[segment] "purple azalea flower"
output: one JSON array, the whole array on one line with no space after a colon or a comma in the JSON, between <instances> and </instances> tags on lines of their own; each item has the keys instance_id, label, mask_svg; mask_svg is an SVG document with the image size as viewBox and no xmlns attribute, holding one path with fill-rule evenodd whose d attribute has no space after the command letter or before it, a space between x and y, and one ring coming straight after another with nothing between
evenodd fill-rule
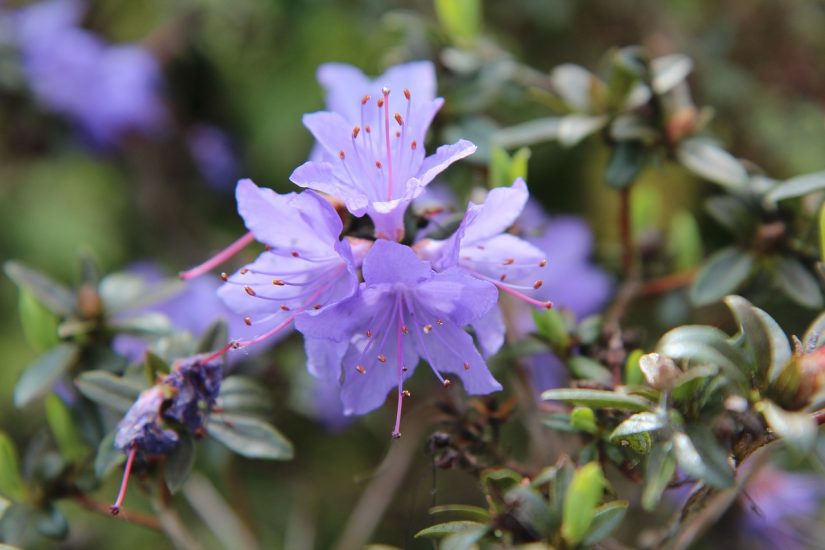
<instances>
[{"instance_id":1,"label":"purple azalea flower","mask_svg":"<svg viewBox=\"0 0 825 550\"><path fill-rule=\"evenodd\" d=\"M168 407L164 412L164 416L175 420L196 434L203 430L206 418L217 400L223 375L223 370L219 361L202 362L204 357L200 356L178 361L173 365L171 373L162 382L174 389L174 394Z\"/></svg>"},{"instance_id":2,"label":"purple azalea flower","mask_svg":"<svg viewBox=\"0 0 825 550\"><path fill-rule=\"evenodd\" d=\"M166 121L166 112L160 98L162 79L158 61L144 48L137 45L110 45L91 32L78 27L86 6L77 0L48 0L20 10L14 16L17 29L17 41L22 57L24 71L33 92L38 101L52 111L68 117L95 145L106 146L115 143L128 132L135 131L150 134L160 130Z\"/></svg>"},{"instance_id":3,"label":"purple azalea flower","mask_svg":"<svg viewBox=\"0 0 825 550\"><path fill-rule=\"evenodd\" d=\"M447 240L425 240L418 243L416 249L419 255L430 260L437 271L456 266L478 278L490 282L504 292L515 296L533 306L550 307L551 302L537 300L523 294L521 290L533 291L543 286L542 277L548 262L543 252L519 237L506 232L518 218L527 202L529 195L525 182L519 177L510 188L501 187L490 190L483 204L470 203L465 216L458 230ZM472 325L486 355L496 352L504 342L505 327L500 310L494 307L490 313Z\"/></svg>"},{"instance_id":4,"label":"purple azalea flower","mask_svg":"<svg viewBox=\"0 0 825 550\"><path fill-rule=\"evenodd\" d=\"M240 164L236 150L229 136L218 127L204 124L194 125L187 133L186 143L196 167L204 180L217 190L227 190L231 182L237 181L240 171Z\"/></svg>"},{"instance_id":5,"label":"purple azalea flower","mask_svg":"<svg viewBox=\"0 0 825 550\"><path fill-rule=\"evenodd\" d=\"M750 548L763 549L803 550L811 547L817 537L805 528L804 521L816 520L822 500L825 496L825 481L818 475L785 472L774 467L763 467L749 483L746 490L747 499L741 499L742 514L739 521L738 530L741 538L745 540Z\"/></svg>"},{"instance_id":6,"label":"purple azalea flower","mask_svg":"<svg viewBox=\"0 0 825 550\"><path fill-rule=\"evenodd\" d=\"M234 344L244 346L267 338L281 331L299 316L319 314L325 308L351 296L359 288L356 267L349 241L340 239L342 221L332 206L312 191L280 195L269 189L259 188L249 180L240 180L236 193L239 211L254 238L267 245L267 249L254 261L227 278L218 293L227 306L237 313L243 315L247 326L257 326L263 323L279 323L274 329L249 341Z\"/></svg>"},{"instance_id":7,"label":"purple azalea flower","mask_svg":"<svg viewBox=\"0 0 825 550\"><path fill-rule=\"evenodd\" d=\"M314 316L304 316L296 320L296 328L305 335L310 368L326 380L342 380L342 398L345 414L363 414L382 405L390 388L397 387L398 405L393 437L399 437L404 380L409 377L420 359L426 360L437 377L444 385L448 385L441 373L457 375L469 394L483 394L498 390L502 387L493 377L464 327L485 315L497 302L497 293L494 286L471 276L461 269L451 268L438 273L433 271L429 263L418 258L409 247L386 240L378 240L364 259L362 269L364 282L356 295Z\"/></svg>"},{"instance_id":8,"label":"purple azalea flower","mask_svg":"<svg viewBox=\"0 0 825 550\"><path fill-rule=\"evenodd\" d=\"M451 164L473 153L477 147L466 140L439 147L433 155L425 157L424 138L433 118L444 102L441 98L432 99L432 95L414 96L409 87L391 91L388 81L382 81L382 90L365 80L368 90L360 99L349 95L359 88L343 78L341 90L328 92L328 100L335 112L320 112L304 115L304 123L322 148L322 154L297 168L289 178L298 185L340 198L354 216L360 217L366 214L373 220L376 237L400 241L404 234L403 216L408 206L434 178ZM349 100L361 112L353 123L353 109L342 107ZM339 65L321 72L327 74L343 70ZM392 79L402 78L408 73L400 68ZM430 94L431 85L426 84L424 94ZM380 92L375 101L368 94ZM410 78L417 73L409 72Z\"/></svg>"},{"instance_id":9,"label":"purple azalea flower","mask_svg":"<svg viewBox=\"0 0 825 550\"><path fill-rule=\"evenodd\" d=\"M141 453L148 455L157 455L166 453L176 447L179 441L177 432L162 427L162 407L167 397L163 386L155 386L142 392L137 400L119 423L116 430L115 447L127 453L133 448L137 448Z\"/></svg>"}]
</instances>

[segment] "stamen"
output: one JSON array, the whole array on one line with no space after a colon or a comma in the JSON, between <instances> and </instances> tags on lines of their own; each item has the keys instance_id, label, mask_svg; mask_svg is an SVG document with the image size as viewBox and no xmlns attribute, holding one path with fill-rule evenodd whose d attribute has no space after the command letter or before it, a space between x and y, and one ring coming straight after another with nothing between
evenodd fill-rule
<instances>
[{"instance_id":1,"label":"stamen","mask_svg":"<svg viewBox=\"0 0 825 550\"><path fill-rule=\"evenodd\" d=\"M389 120L389 98L390 90L384 86L382 92L386 105L384 113L385 145L386 149L388 173L387 186L387 201L392 200L393 196L393 174L392 155L390 139Z\"/></svg>"},{"instance_id":2,"label":"stamen","mask_svg":"<svg viewBox=\"0 0 825 550\"><path fill-rule=\"evenodd\" d=\"M502 261L503 265L511 265L515 263L515 260L512 258L508 258Z\"/></svg>"},{"instance_id":3,"label":"stamen","mask_svg":"<svg viewBox=\"0 0 825 550\"><path fill-rule=\"evenodd\" d=\"M357 125L353 128L352 135L352 139L356 139L359 134L360 130L360 126L357 126Z\"/></svg>"},{"instance_id":4,"label":"stamen","mask_svg":"<svg viewBox=\"0 0 825 550\"><path fill-rule=\"evenodd\" d=\"M290 309L288 305L282 304L281 306L280 304L280 309L283 311L290 311Z\"/></svg>"},{"instance_id":5,"label":"stamen","mask_svg":"<svg viewBox=\"0 0 825 550\"><path fill-rule=\"evenodd\" d=\"M394 118L400 127L404 125L404 120L400 114L396 112L394 115Z\"/></svg>"},{"instance_id":6,"label":"stamen","mask_svg":"<svg viewBox=\"0 0 825 550\"><path fill-rule=\"evenodd\" d=\"M228 276L226 272L222 272L220 275L221 280L224 282L228 281Z\"/></svg>"},{"instance_id":7,"label":"stamen","mask_svg":"<svg viewBox=\"0 0 825 550\"><path fill-rule=\"evenodd\" d=\"M216 255L199 265L189 270L180 273L179 276L182 280L188 280L194 278L203 274L223 263L238 253L251 243L255 241L255 238L251 232L248 232Z\"/></svg>"},{"instance_id":8,"label":"stamen","mask_svg":"<svg viewBox=\"0 0 825 550\"><path fill-rule=\"evenodd\" d=\"M539 267L545 267L547 265L547 261L546 259L542 259L539 263Z\"/></svg>"},{"instance_id":9,"label":"stamen","mask_svg":"<svg viewBox=\"0 0 825 550\"><path fill-rule=\"evenodd\" d=\"M409 392L403 391L403 373L406 372L403 364L402 341L403 322L402 317L402 306L396 298L397 317L396 346L396 355L398 371L398 400L395 425L391 435L393 439L397 439L401 437L400 424L404 396L409 396Z\"/></svg>"},{"instance_id":10,"label":"stamen","mask_svg":"<svg viewBox=\"0 0 825 550\"><path fill-rule=\"evenodd\" d=\"M386 363L386 356L383 354L379 354L377 357L378 361L382 363Z\"/></svg>"},{"instance_id":11,"label":"stamen","mask_svg":"<svg viewBox=\"0 0 825 550\"><path fill-rule=\"evenodd\" d=\"M403 91L403 93L405 97L408 101L411 99L411 94L409 89L408 88L404 88Z\"/></svg>"},{"instance_id":12,"label":"stamen","mask_svg":"<svg viewBox=\"0 0 825 550\"><path fill-rule=\"evenodd\" d=\"M361 101L361 104L364 105L370 100L370 96L368 95L364 95Z\"/></svg>"},{"instance_id":13,"label":"stamen","mask_svg":"<svg viewBox=\"0 0 825 550\"><path fill-rule=\"evenodd\" d=\"M405 325L404 324L401 328L402 333L404 334L408 334L409 332L409 328Z\"/></svg>"},{"instance_id":14,"label":"stamen","mask_svg":"<svg viewBox=\"0 0 825 550\"><path fill-rule=\"evenodd\" d=\"M543 285L543 281L541 280L536 280L533 285L534 290L535 289L539 289Z\"/></svg>"},{"instance_id":15,"label":"stamen","mask_svg":"<svg viewBox=\"0 0 825 550\"><path fill-rule=\"evenodd\" d=\"M238 272L242 275L244 275L248 273L249 271L249 269L245 267Z\"/></svg>"},{"instance_id":16,"label":"stamen","mask_svg":"<svg viewBox=\"0 0 825 550\"><path fill-rule=\"evenodd\" d=\"M407 390L403 390L402 393L402 395L409 398L410 396L411 398L411 393Z\"/></svg>"},{"instance_id":17,"label":"stamen","mask_svg":"<svg viewBox=\"0 0 825 550\"><path fill-rule=\"evenodd\" d=\"M550 309L554 306L551 301L540 301L525 295L509 286L475 271L469 270L468 271L478 278L492 283L502 291L522 300L532 305L543 308Z\"/></svg>"},{"instance_id":18,"label":"stamen","mask_svg":"<svg viewBox=\"0 0 825 550\"><path fill-rule=\"evenodd\" d=\"M412 150L416 150L417 146L417 141L415 140L414 139L411 143L411 148Z\"/></svg>"},{"instance_id":19,"label":"stamen","mask_svg":"<svg viewBox=\"0 0 825 550\"><path fill-rule=\"evenodd\" d=\"M249 316L245 316L243 319L244 322L246 326L251 326L252 324L251 318Z\"/></svg>"},{"instance_id":20,"label":"stamen","mask_svg":"<svg viewBox=\"0 0 825 550\"><path fill-rule=\"evenodd\" d=\"M276 286L284 286L285 284L285 282L281 279L273 279L272 284Z\"/></svg>"},{"instance_id":21,"label":"stamen","mask_svg":"<svg viewBox=\"0 0 825 550\"><path fill-rule=\"evenodd\" d=\"M250 296L255 297L257 296L256 292L250 286L246 285L244 287L243 285L243 290Z\"/></svg>"},{"instance_id":22,"label":"stamen","mask_svg":"<svg viewBox=\"0 0 825 550\"><path fill-rule=\"evenodd\" d=\"M346 156L344 151L342 150L340 150L339 153L339 157L341 160L345 160Z\"/></svg>"},{"instance_id":23,"label":"stamen","mask_svg":"<svg viewBox=\"0 0 825 550\"><path fill-rule=\"evenodd\" d=\"M375 164L376 168L381 169L382 167L382 163L379 161L375 161Z\"/></svg>"},{"instance_id":24,"label":"stamen","mask_svg":"<svg viewBox=\"0 0 825 550\"><path fill-rule=\"evenodd\" d=\"M367 330L366 332L366 336L369 338L372 337L372 332L371 330Z\"/></svg>"},{"instance_id":25,"label":"stamen","mask_svg":"<svg viewBox=\"0 0 825 550\"><path fill-rule=\"evenodd\" d=\"M121 484L117 498L114 504L110 508L110 513L113 515L118 515L123 501L124 500L127 487L137 450L137 445L133 442L127 459Z\"/></svg>"},{"instance_id":26,"label":"stamen","mask_svg":"<svg viewBox=\"0 0 825 550\"><path fill-rule=\"evenodd\" d=\"M463 365L464 370L469 370L470 368L470 364L468 362L464 362Z\"/></svg>"},{"instance_id":27,"label":"stamen","mask_svg":"<svg viewBox=\"0 0 825 550\"><path fill-rule=\"evenodd\" d=\"M501 276L499 278L500 281L503 282L506 280L507 276L506 274L501 274Z\"/></svg>"},{"instance_id":28,"label":"stamen","mask_svg":"<svg viewBox=\"0 0 825 550\"><path fill-rule=\"evenodd\" d=\"M443 387L445 388L449 388L451 384L451 382L449 379L445 379L443 382Z\"/></svg>"},{"instance_id":29,"label":"stamen","mask_svg":"<svg viewBox=\"0 0 825 550\"><path fill-rule=\"evenodd\" d=\"M361 365L356 365L355 369L358 373L363 375L364 374L366 373L366 369Z\"/></svg>"},{"instance_id":30,"label":"stamen","mask_svg":"<svg viewBox=\"0 0 825 550\"><path fill-rule=\"evenodd\" d=\"M433 328L431 324L427 324L423 326L423 331L425 334L429 334Z\"/></svg>"}]
</instances>

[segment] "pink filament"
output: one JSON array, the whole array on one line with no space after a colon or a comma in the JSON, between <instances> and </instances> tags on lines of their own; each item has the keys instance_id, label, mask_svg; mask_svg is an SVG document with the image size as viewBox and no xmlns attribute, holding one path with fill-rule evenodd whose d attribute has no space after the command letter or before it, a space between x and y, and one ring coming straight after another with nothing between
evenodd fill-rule
<instances>
[{"instance_id":1,"label":"pink filament","mask_svg":"<svg viewBox=\"0 0 825 550\"><path fill-rule=\"evenodd\" d=\"M199 265L189 270L180 273L180 278L184 280L188 280L199 276L207 272L228 260L254 241L256 239L250 231L216 255Z\"/></svg>"},{"instance_id":2,"label":"pink filament","mask_svg":"<svg viewBox=\"0 0 825 550\"><path fill-rule=\"evenodd\" d=\"M114 504L110 508L111 515L117 515L124 499L137 449L137 445L133 442L128 456L118 496Z\"/></svg>"},{"instance_id":3,"label":"pink filament","mask_svg":"<svg viewBox=\"0 0 825 550\"><path fill-rule=\"evenodd\" d=\"M393 174L392 157L389 124L389 90L386 88L383 89L384 101L385 142L387 155L388 177L388 193L387 200L390 201L393 197Z\"/></svg>"}]
</instances>

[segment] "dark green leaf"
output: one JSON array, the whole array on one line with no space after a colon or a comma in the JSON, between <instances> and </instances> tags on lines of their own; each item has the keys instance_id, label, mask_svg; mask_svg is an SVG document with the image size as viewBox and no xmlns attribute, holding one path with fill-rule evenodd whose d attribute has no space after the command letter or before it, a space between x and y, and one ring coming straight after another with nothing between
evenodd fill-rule
<instances>
[{"instance_id":1,"label":"dark green leaf","mask_svg":"<svg viewBox=\"0 0 825 550\"><path fill-rule=\"evenodd\" d=\"M567 63L555 67L551 72L550 77L554 90L561 98L569 109L582 113L588 113L592 112L591 97L591 90L596 86L603 85L596 76L586 69L578 65Z\"/></svg>"},{"instance_id":2,"label":"dark green leaf","mask_svg":"<svg viewBox=\"0 0 825 550\"><path fill-rule=\"evenodd\" d=\"M562 536L572 547L584 539L593 522L596 507L601 500L606 482L599 464L595 462L591 462L576 471L564 497L563 516L561 531Z\"/></svg>"},{"instance_id":3,"label":"dark green leaf","mask_svg":"<svg viewBox=\"0 0 825 550\"><path fill-rule=\"evenodd\" d=\"M572 356L567 361L567 365L573 377L579 379L596 381L602 384L610 384L613 379L613 374L608 369L598 362L585 356Z\"/></svg>"},{"instance_id":4,"label":"dark green leaf","mask_svg":"<svg viewBox=\"0 0 825 550\"><path fill-rule=\"evenodd\" d=\"M813 309L821 309L823 305L823 297L818 281L810 271L797 259L788 257L783 257L778 260L776 267L776 282L783 293L789 298L798 304Z\"/></svg>"},{"instance_id":5,"label":"dark green leaf","mask_svg":"<svg viewBox=\"0 0 825 550\"><path fill-rule=\"evenodd\" d=\"M745 383L746 379L741 370L747 366L747 360L740 350L733 346L728 340L726 334L714 327L694 325L685 325L672 330L665 334L658 342L657 349L660 353L676 360L684 360L694 363L707 363L714 364L722 368L731 379L741 384Z\"/></svg>"},{"instance_id":6,"label":"dark green leaf","mask_svg":"<svg viewBox=\"0 0 825 550\"><path fill-rule=\"evenodd\" d=\"M537 334L549 342L553 349L558 353L564 353L569 345L570 339L565 321L561 314L556 309L533 309L532 314Z\"/></svg>"},{"instance_id":7,"label":"dark green leaf","mask_svg":"<svg viewBox=\"0 0 825 550\"><path fill-rule=\"evenodd\" d=\"M754 308L755 313L762 325L765 329L770 346L770 368L768 374L770 380L772 381L776 379L781 371L792 358L792 350L786 335L776 321L764 311L758 308Z\"/></svg>"},{"instance_id":8,"label":"dark green leaf","mask_svg":"<svg viewBox=\"0 0 825 550\"><path fill-rule=\"evenodd\" d=\"M690 430L690 436L678 431L672 438L676 458L679 466L685 473L694 478L698 479L715 488L727 488L733 483L733 472L727 459L729 454L717 442L709 428L695 427Z\"/></svg>"},{"instance_id":9,"label":"dark green leaf","mask_svg":"<svg viewBox=\"0 0 825 550\"><path fill-rule=\"evenodd\" d=\"M519 485L510 489L506 494L504 499L507 507L518 522L545 537L552 535L553 527L550 521L548 506L546 501L538 491L530 487Z\"/></svg>"},{"instance_id":10,"label":"dark green leaf","mask_svg":"<svg viewBox=\"0 0 825 550\"><path fill-rule=\"evenodd\" d=\"M791 178L781 183L765 195L765 200L772 203L791 198L799 197L825 189L825 171Z\"/></svg>"},{"instance_id":11,"label":"dark green leaf","mask_svg":"<svg viewBox=\"0 0 825 550\"><path fill-rule=\"evenodd\" d=\"M135 382L129 379L117 376L105 371L87 371L74 380L81 393L91 400L109 407L119 412L126 413L138 397L143 388Z\"/></svg>"},{"instance_id":12,"label":"dark green leaf","mask_svg":"<svg viewBox=\"0 0 825 550\"><path fill-rule=\"evenodd\" d=\"M170 298L183 290L184 284L182 280L169 278L149 285L144 277L130 273L114 273L105 277L101 282L98 289L108 314L118 313L123 311L149 307Z\"/></svg>"},{"instance_id":13,"label":"dark green leaf","mask_svg":"<svg viewBox=\"0 0 825 550\"><path fill-rule=\"evenodd\" d=\"M557 138L560 144L564 146L571 147L575 145L588 136L596 132L605 126L608 120L606 116L588 116L572 114L561 117L559 121L557 131L558 131Z\"/></svg>"},{"instance_id":14,"label":"dark green leaf","mask_svg":"<svg viewBox=\"0 0 825 550\"><path fill-rule=\"evenodd\" d=\"M589 546L597 543L610 535L623 520L627 510L629 503L623 500L618 500L612 502L606 503L596 508L594 514L592 524L583 541L584 546Z\"/></svg>"},{"instance_id":15,"label":"dark green leaf","mask_svg":"<svg viewBox=\"0 0 825 550\"><path fill-rule=\"evenodd\" d=\"M210 417L208 424L208 433L231 450L245 457L279 460L288 460L293 458L293 446L282 434L269 424L259 419L241 415L221 414Z\"/></svg>"},{"instance_id":16,"label":"dark green leaf","mask_svg":"<svg viewBox=\"0 0 825 550\"><path fill-rule=\"evenodd\" d=\"M623 189L633 183L645 166L647 159L647 155L644 145L638 141L621 141L613 149L604 176L606 184L617 189Z\"/></svg>"},{"instance_id":17,"label":"dark green leaf","mask_svg":"<svg viewBox=\"0 0 825 550\"><path fill-rule=\"evenodd\" d=\"M757 372L764 376L770 368L771 362L771 347L769 337L764 326L755 312L754 307L749 301L739 296L732 295L726 297L724 301L734 315L750 347L751 359L756 368Z\"/></svg>"},{"instance_id":18,"label":"dark green leaf","mask_svg":"<svg viewBox=\"0 0 825 550\"><path fill-rule=\"evenodd\" d=\"M642 411L649 410L652 404L640 398L609 391L602 390L580 389L572 389L563 388L548 390L542 393L542 400L551 400L562 401L578 405L588 406L595 409L608 408L613 408L634 411Z\"/></svg>"},{"instance_id":19,"label":"dark green leaf","mask_svg":"<svg viewBox=\"0 0 825 550\"><path fill-rule=\"evenodd\" d=\"M756 224L755 218L748 209L743 200L736 196L726 195L717 195L709 198L705 204L705 208L708 213L719 224L730 231L733 235L742 240L748 239L752 234Z\"/></svg>"},{"instance_id":20,"label":"dark green leaf","mask_svg":"<svg viewBox=\"0 0 825 550\"><path fill-rule=\"evenodd\" d=\"M5 272L19 287L24 288L31 292L37 299L42 304L60 317L70 317L75 311L75 299L73 294L67 287L32 269L19 262L9 261L4 264Z\"/></svg>"},{"instance_id":21,"label":"dark green leaf","mask_svg":"<svg viewBox=\"0 0 825 550\"><path fill-rule=\"evenodd\" d=\"M691 138L682 142L677 152L677 156L680 163L693 173L703 178L734 190L742 190L746 188L748 180L747 172L741 163L731 155L712 142L702 138Z\"/></svg>"},{"instance_id":22,"label":"dark green leaf","mask_svg":"<svg viewBox=\"0 0 825 550\"><path fill-rule=\"evenodd\" d=\"M464 515L483 522L489 521L490 517L489 512L485 509L477 506L457 504L450 505L442 505L433 507L428 510L431 515L446 513L453 513L459 515Z\"/></svg>"},{"instance_id":23,"label":"dark green leaf","mask_svg":"<svg viewBox=\"0 0 825 550\"><path fill-rule=\"evenodd\" d=\"M656 509L675 472L676 466L676 460L673 453L673 446L671 442L666 442L660 445L654 446L648 457L645 472L645 484L642 496L642 505L645 510L652 511Z\"/></svg>"},{"instance_id":24,"label":"dark green leaf","mask_svg":"<svg viewBox=\"0 0 825 550\"><path fill-rule=\"evenodd\" d=\"M428 527L415 534L415 538L426 538L439 539L451 534L464 532L479 529L486 529L487 525L472 521L455 521L438 524Z\"/></svg>"},{"instance_id":25,"label":"dark green leaf","mask_svg":"<svg viewBox=\"0 0 825 550\"><path fill-rule=\"evenodd\" d=\"M58 507L52 503L48 503L45 508L37 513L36 520L36 527L39 532L45 536L54 539L60 540L65 538L68 534L69 530L69 526L65 517Z\"/></svg>"},{"instance_id":26,"label":"dark green leaf","mask_svg":"<svg viewBox=\"0 0 825 550\"><path fill-rule=\"evenodd\" d=\"M769 426L785 443L791 449L800 455L806 455L810 453L815 445L818 428L815 420L806 412L794 412L788 411L766 399L757 405L757 410L761 410Z\"/></svg>"},{"instance_id":27,"label":"dark green leaf","mask_svg":"<svg viewBox=\"0 0 825 550\"><path fill-rule=\"evenodd\" d=\"M694 304L699 306L706 305L716 302L726 295L733 292L742 285L750 274L753 266L754 260L750 253L739 248L731 246L722 249L713 254L701 268L690 290L690 295Z\"/></svg>"},{"instance_id":28,"label":"dark green leaf","mask_svg":"<svg viewBox=\"0 0 825 550\"><path fill-rule=\"evenodd\" d=\"M58 319L51 311L39 303L32 293L24 288L20 288L19 307L21 323L25 337L30 345L38 352L44 352L57 344L59 340L57 334Z\"/></svg>"},{"instance_id":29,"label":"dark green leaf","mask_svg":"<svg viewBox=\"0 0 825 550\"><path fill-rule=\"evenodd\" d=\"M63 458L70 462L77 462L85 456L88 450L83 440L70 411L60 398L52 394L45 399L45 405L47 421Z\"/></svg>"},{"instance_id":30,"label":"dark green leaf","mask_svg":"<svg viewBox=\"0 0 825 550\"><path fill-rule=\"evenodd\" d=\"M103 438L99 446L95 457L94 468L95 475L98 480L103 480L121 463L125 460L124 453L114 446L115 436L115 432L111 432L107 436Z\"/></svg>"},{"instance_id":31,"label":"dark green leaf","mask_svg":"<svg viewBox=\"0 0 825 550\"><path fill-rule=\"evenodd\" d=\"M234 414L242 414L266 417L272 409L272 399L269 391L252 378L240 375L233 375L224 379L221 385L217 406L227 413Z\"/></svg>"},{"instance_id":32,"label":"dark green leaf","mask_svg":"<svg viewBox=\"0 0 825 550\"><path fill-rule=\"evenodd\" d=\"M484 537L491 528L487 526L449 535L442 540L439 546L439 550L469 550L477 548L476 543Z\"/></svg>"},{"instance_id":33,"label":"dark green leaf","mask_svg":"<svg viewBox=\"0 0 825 550\"><path fill-rule=\"evenodd\" d=\"M172 494L176 494L189 477L195 458L195 447L193 437L187 432L180 433L180 443L166 458L164 470L164 475L167 487Z\"/></svg>"},{"instance_id":34,"label":"dark green leaf","mask_svg":"<svg viewBox=\"0 0 825 550\"><path fill-rule=\"evenodd\" d=\"M14 402L16 407L20 408L48 392L56 381L64 374L68 372L77 360L80 352L79 348L73 344L63 343L56 346L48 352L36 359L34 363L27 367L23 372L14 390Z\"/></svg>"},{"instance_id":35,"label":"dark green leaf","mask_svg":"<svg viewBox=\"0 0 825 550\"><path fill-rule=\"evenodd\" d=\"M659 430L666 425L666 419L659 414L651 412L642 412L633 415L617 426L610 436L610 440L619 440L623 439L627 436Z\"/></svg>"},{"instance_id":36,"label":"dark green leaf","mask_svg":"<svg viewBox=\"0 0 825 550\"><path fill-rule=\"evenodd\" d=\"M0 431L0 493L13 501L18 502L23 501L26 497L26 488L20 472L16 449L11 439L4 433Z\"/></svg>"}]
</instances>

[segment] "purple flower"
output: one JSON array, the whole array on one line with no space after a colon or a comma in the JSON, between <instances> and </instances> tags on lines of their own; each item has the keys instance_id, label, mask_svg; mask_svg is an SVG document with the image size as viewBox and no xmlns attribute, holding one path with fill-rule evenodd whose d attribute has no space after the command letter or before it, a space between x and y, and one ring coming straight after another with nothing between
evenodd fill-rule
<instances>
[{"instance_id":1,"label":"purple flower","mask_svg":"<svg viewBox=\"0 0 825 550\"><path fill-rule=\"evenodd\" d=\"M432 99L430 83L425 84L422 97L414 96L409 87L391 91L388 80L382 81L382 88L353 76L361 72L336 65L322 68L321 75L348 73L352 78L342 78L340 88L328 90L328 101L334 110L304 115L304 123L322 148L322 153L293 171L291 180L298 185L332 195L341 199L352 214L358 217L368 214L375 226L375 233L378 238L401 240L404 234L403 216L408 206L436 176L454 162L474 153L476 146L462 139L455 144L439 147L433 155L426 157L423 145L425 136L433 118L444 102L441 98ZM401 81L406 77L412 78L422 70L399 69L391 75L393 80ZM350 96L365 83L369 86L361 98ZM374 102L369 94L380 91ZM344 107L349 100L354 107Z\"/></svg>"},{"instance_id":2,"label":"purple flower","mask_svg":"<svg viewBox=\"0 0 825 550\"><path fill-rule=\"evenodd\" d=\"M314 316L304 316L296 320L296 328L305 335L310 368L327 380L342 380L342 398L345 414L363 414L382 405L390 388L397 387L398 407L393 437L399 437L404 380L409 377L420 359L425 360L442 383L448 385L441 373L457 375L469 394L483 394L498 390L502 387L493 377L464 327L484 316L497 302L497 293L494 286L471 276L461 269L451 268L438 273L433 271L429 263L418 258L409 247L385 240L378 240L364 259L362 269L364 281L358 294Z\"/></svg>"},{"instance_id":3,"label":"purple flower","mask_svg":"<svg viewBox=\"0 0 825 550\"><path fill-rule=\"evenodd\" d=\"M216 126L201 124L192 127L188 132L186 138L187 147L202 178L214 188L218 190L227 190L232 182L236 181L240 172L240 163L234 146L229 136Z\"/></svg>"},{"instance_id":4,"label":"purple flower","mask_svg":"<svg viewBox=\"0 0 825 550\"><path fill-rule=\"evenodd\" d=\"M785 472L772 467L763 467L749 483L746 490L747 498L741 500L742 514L740 518L738 531L750 548L763 549L803 550L812 547L816 540L816 535L804 526L805 520L811 521L815 520L820 509L821 502L825 496L825 480L817 475Z\"/></svg>"},{"instance_id":5,"label":"purple flower","mask_svg":"<svg viewBox=\"0 0 825 550\"><path fill-rule=\"evenodd\" d=\"M191 432L198 434L204 427L206 418L217 400L223 375L223 371L219 361L202 362L204 356L197 356L178 361L173 365L171 373L165 377L163 383L172 388L174 394L168 407L164 412L164 416L185 425Z\"/></svg>"},{"instance_id":6,"label":"purple flower","mask_svg":"<svg viewBox=\"0 0 825 550\"><path fill-rule=\"evenodd\" d=\"M95 145L104 146L113 144L129 132L153 133L161 129L166 120L166 112L160 98L161 72L158 63L146 49L136 45L110 45L94 34L78 26L86 7L76 0L48 0L24 9L15 14L18 45L22 55L24 72L38 101L50 110L68 117Z\"/></svg>"},{"instance_id":7,"label":"purple flower","mask_svg":"<svg viewBox=\"0 0 825 550\"><path fill-rule=\"evenodd\" d=\"M311 191L280 195L268 189L259 188L248 179L238 182L236 193L239 211L254 238L267 245L267 249L252 263L244 267L228 278L219 291L219 297L235 312L245 316L246 325L253 326L268 323L281 323L268 333L253 340L257 341L280 331L298 316L316 315L325 308L351 296L358 288L356 269L349 241L340 239L343 223L334 208L325 200Z\"/></svg>"},{"instance_id":8,"label":"purple flower","mask_svg":"<svg viewBox=\"0 0 825 550\"><path fill-rule=\"evenodd\" d=\"M155 386L142 392L137 400L118 424L115 439L115 447L127 453L134 448L146 455L157 455L166 453L176 447L179 441L178 435L174 430L162 428L162 406L167 398L164 388L160 386Z\"/></svg>"},{"instance_id":9,"label":"purple flower","mask_svg":"<svg viewBox=\"0 0 825 550\"><path fill-rule=\"evenodd\" d=\"M457 266L473 276L491 283L504 292L515 296L534 306L548 307L552 304L548 301L540 301L523 294L522 289L531 292L543 286L542 278L547 264L545 253L518 237L506 232L518 218L527 202L529 195L525 182L519 177L510 188L501 187L490 190L483 204L470 203L465 216L458 230L447 240L425 240L418 243L416 249L420 256L430 259L434 268L438 271ZM483 350L488 355L498 350L504 341L505 326L499 308L493 308L490 313L473 324Z\"/></svg>"}]
</instances>

